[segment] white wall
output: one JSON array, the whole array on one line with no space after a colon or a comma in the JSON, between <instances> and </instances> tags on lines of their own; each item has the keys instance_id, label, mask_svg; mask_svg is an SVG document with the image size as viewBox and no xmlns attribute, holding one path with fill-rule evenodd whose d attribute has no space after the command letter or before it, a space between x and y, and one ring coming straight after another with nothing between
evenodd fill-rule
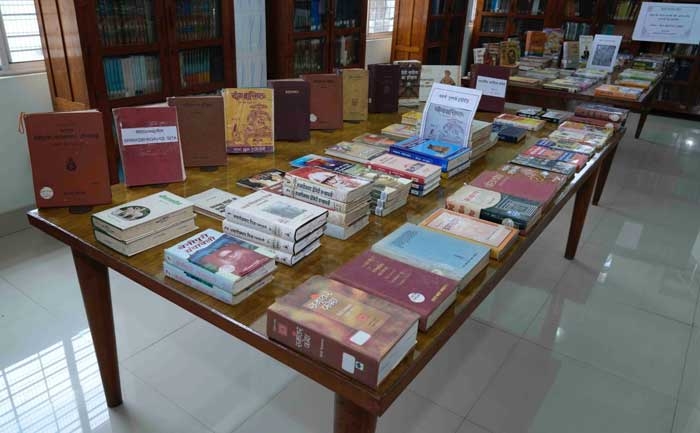
<instances>
[{"instance_id":1,"label":"white wall","mask_svg":"<svg viewBox=\"0 0 700 433\"><path fill-rule=\"evenodd\" d=\"M390 61L391 51L391 46L392 38L384 38L382 39L370 39L366 41L366 54L365 63L366 65L378 63L385 63Z\"/></svg>"},{"instance_id":2,"label":"white wall","mask_svg":"<svg viewBox=\"0 0 700 433\"><path fill-rule=\"evenodd\" d=\"M0 214L12 211L32 205L34 201L31 170L30 166L26 140L26 136L18 133L18 116L20 112L41 112L52 111L51 100L46 73L17 76L0 77Z\"/></svg>"}]
</instances>

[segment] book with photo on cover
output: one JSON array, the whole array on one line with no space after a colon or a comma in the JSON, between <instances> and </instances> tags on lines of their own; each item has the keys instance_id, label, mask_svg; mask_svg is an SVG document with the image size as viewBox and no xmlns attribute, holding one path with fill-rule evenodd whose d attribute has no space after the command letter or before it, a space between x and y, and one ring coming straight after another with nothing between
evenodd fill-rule
<instances>
[{"instance_id":1,"label":"book with photo on cover","mask_svg":"<svg viewBox=\"0 0 700 433\"><path fill-rule=\"evenodd\" d=\"M274 153L274 101L273 90L268 88L228 88L223 90L224 106L226 148L228 153Z\"/></svg>"}]
</instances>

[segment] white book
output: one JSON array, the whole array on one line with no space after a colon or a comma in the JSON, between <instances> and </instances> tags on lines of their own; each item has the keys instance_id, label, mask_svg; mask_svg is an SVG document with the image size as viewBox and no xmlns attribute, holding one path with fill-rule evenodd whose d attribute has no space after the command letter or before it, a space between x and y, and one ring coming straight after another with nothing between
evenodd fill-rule
<instances>
[{"instance_id":1,"label":"white book","mask_svg":"<svg viewBox=\"0 0 700 433\"><path fill-rule=\"evenodd\" d=\"M197 227L194 222L194 215L190 219L178 222L173 225L144 237L131 241L125 242L114 238L96 228L93 231L97 241L122 254L128 256L132 256L146 250L171 240L197 229Z\"/></svg>"},{"instance_id":2,"label":"white book","mask_svg":"<svg viewBox=\"0 0 700 433\"><path fill-rule=\"evenodd\" d=\"M342 240L346 240L364 228L369 224L369 215L367 215L354 222L347 226L342 226L331 224L327 224L325 232L327 236Z\"/></svg>"},{"instance_id":3,"label":"white book","mask_svg":"<svg viewBox=\"0 0 700 433\"><path fill-rule=\"evenodd\" d=\"M294 255L299 253L316 240L323 234L324 230L323 226L317 229L302 239L296 242L285 240L267 233L262 232L249 227L238 224L234 222L225 220L223 223L223 231L228 234L271 249Z\"/></svg>"},{"instance_id":4,"label":"white book","mask_svg":"<svg viewBox=\"0 0 700 433\"><path fill-rule=\"evenodd\" d=\"M239 196L217 188L212 188L203 192L187 197L187 199L193 203L195 212L222 220L225 219L225 209L228 204L240 198Z\"/></svg>"}]
</instances>

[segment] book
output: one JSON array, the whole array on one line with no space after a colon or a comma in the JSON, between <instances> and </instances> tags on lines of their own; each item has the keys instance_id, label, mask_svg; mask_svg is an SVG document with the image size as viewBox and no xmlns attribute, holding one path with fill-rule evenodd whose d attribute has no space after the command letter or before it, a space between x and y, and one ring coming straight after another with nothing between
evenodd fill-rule
<instances>
[{"instance_id":1,"label":"book","mask_svg":"<svg viewBox=\"0 0 700 433\"><path fill-rule=\"evenodd\" d=\"M613 122L605 120L588 117L583 117L575 115L571 117L570 116L569 120L580 123L583 123L603 128L612 129L616 132L622 128L622 124L618 122Z\"/></svg>"},{"instance_id":2,"label":"book","mask_svg":"<svg viewBox=\"0 0 700 433\"><path fill-rule=\"evenodd\" d=\"M388 63L381 63L377 64L371 64L367 66L369 77L368 109L370 113L393 113L398 111L398 100L400 81L400 66Z\"/></svg>"},{"instance_id":3,"label":"book","mask_svg":"<svg viewBox=\"0 0 700 433\"><path fill-rule=\"evenodd\" d=\"M342 81L343 121L360 121L367 120L368 116L368 82L369 78L368 73L365 69L354 68L340 70Z\"/></svg>"},{"instance_id":4,"label":"book","mask_svg":"<svg viewBox=\"0 0 700 433\"><path fill-rule=\"evenodd\" d=\"M310 139L310 88L309 83L301 79L279 79L277 80L268 80L267 84L269 88L273 88L274 102L274 136L276 140L301 141Z\"/></svg>"},{"instance_id":5,"label":"book","mask_svg":"<svg viewBox=\"0 0 700 433\"><path fill-rule=\"evenodd\" d=\"M411 125L416 126L421 124L422 118L423 113L419 111L410 111L402 114L401 119L401 124Z\"/></svg>"},{"instance_id":6,"label":"book","mask_svg":"<svg viewBox=\"0 0 700 433\"><path fill-rule=\"evenodd\" d=\"M411 180L419 184L428 184L440 178L441 167L433 164L424 163L396 155L390 154L384 154L370 161L367 165L371 168L391 174L400 176Z\"/></svg>"},{"instance_id":7,"label":"book","mask_svg":"<svg viewBox=\"0 0 700 433\"><path fill-rule=\"evenodd\" d=\"M413 137L400 142L388 148L390 153L419 161L440 166L443 172L447 172L469 161L470 153L470 149L458 145L436 140L428 140L416 137Z\"/></svg>"},{"instance_id":8,"label":"book","mask_svg":"<svg viewBox=\"0 0 700 433\"><path fill-rule=\"evenodd\" d=\"M129 257L181 236L197 229L194 221L195 217L192 215L185 220L173 222L159 230L134 239L124 240L116 239L98 228L97 226L93 226L93 232L96 240L119 253Z\"/></svg>"},{"instance_id":9,"label":"book","mask_svg":"<svg viewBox=\"0 0 700 433\"><path fill-rule=\"evenodd\" d=\"M538 146L546 147L558 150L569 151L583 154L589 157L593 155L596 151L595 147L578 142L569 140L554 140L550 138L546 138L544 139L540 139L534 144Z\"/></svg>"},{"instance_id":10,"label":"book","mask_svg":"<svg viewBox=\"0 0 700 433\"><path fill-rule=\"evenodd\" d=\"M517 75L511 75L508 80L508 84L511 85L530 87L534 87L539 86L542 82L542 80L536 78Z\"/></svg>"},{"instance_id":11,"label":"book","mask_svg":"<svg viewBox=\"0 0 700 433\"><path fill-rule=\"evenodd\" d=\"M274 103L273 90L266 88L227 88L222 91L224 102L226 148L228 153L274 153Z\"/></svg>"},{"instance_id":12,"label":"book","mask_svg":"<svg viewBox=\"0 0 700 433\"><path fill-rule=\"evenodd\" d=\"M284 196L261 190L241 198L229 204L226 208L226 219L291 241L297 241L326 223L328 210Z\"/></svg>"},{"instance_id":13,"label":"book","mask_svg":"<svg viewBox=\"0 0 700 433\"><path fill-rule=\"evenodd\" d=\"M612 122L624 123L626 120L629 113L628 109L614 107L609 105L594 103L581 103L575 107L575 115L583 117L588 117L605 120Z\"/></svg>"},{"instance_id":14,"label":"book","mask_svg":"<svg viewBox=\"0 0 700 433\"><path fill-rule=\"evenodd\" d=\"M523 128L511 126L507 126L498 132L498 138L503 141L514 143L517 143L523 140L527 135L527 131Z\"/></svg>"},{"instance_id":15,"label":"book","mask_svg":"<svg viewBox=\"0 0 700 433\"><path fill-rule=\"evenodd\" d=\"M519 109L516 113L519 117L535 118L539 119L541 115L545 113L544 109L540 107L524 107Z\"/></svg>"},{"instance_id":16,"label":"book","mask_svg":"<svg viewBox=\"0 0 700 433\"><path fill-rule=\"evenodd\" d=\"M195 212L217 219L222 220L225 218L225 206L241 197L217 188L212 188L186 198L193 204Z\"/></svg>"},{"instance_id":17,"label":"book","mask_svg":"<svg viewBox=\"0 0 700 433\"><path fill-rule=\"evenodd\" d=\"M593 42L593 35L579 35L579 62L584 65L587 64L588 59L590 55L591 49Z\"/></svg>"},{"instance_id":18,"label":"book","mask_svg":"<svg viewBox=\"0 0 700 433\"><path fill-rule=\"evenodd\" d=\"M496 112L500 113L504 111L506 91L508 81L511 74L510 68L490 65L473 65L471 72L470 87L481 90L483 94L480 99L478 109L484 111Z\"/></svg>"},{"instance_id":19,"label":"book","mask_svg":"<svg viewBox=\"0 0 700 433\"><path fill-rule=\"evenodd\" d=\"M401 140L418 135L419 133L419 128L413 125L399 124L390 124L382 129L381 132L384 135Z\"/></svg>"},{"instance_id":20,"label":"book","mask_svg":"<svg viewBox=\"0 0 700 433\"><path fill-rule=\"evenodd\" d=\"M61 112L24 114L23 119L26 130L34 190L35 200L38 207L86 206L111 203L111 192L102 114L97 111L81 111L79 112Z\"/></svg>"},{"instance_id":21,"label":"book","mask_svg":"<svg viewBox=\"0 0 700 433\"><path fill-rule=\"evenodd\" d=\"M203 281L236 295L275 270L274 252L212 229L207 229L176 244L164 250L164 261Z\"/></svg>"},{"instance_id":22,"label":"book","mask_svg":"<svg viewBox=\"0 0 700 433\"><path fill-rule=\"evenodd\" d=\"M493 122L495 124L501 124L509 126L513 126L525 129L529 131L538 131L544 126L545 122L541 120L529 118L522 117L515 115L504 113L495 118Z\"/></svg>"},{"instance_id":23,"label":"book","mask_svg":"<svg viewBox=\"0 0 700 433\"><path fill-rule=\"evenodd\" d=\"M531 31L526 31L525 44L525 56L543 56L545 47L545 44L547 40L547 33L540 31Z\"/></svg>"},{"instance_id":24,"label":"book","mask_svg":"<svg viewBox=\"0 0 700 433\"><path fill-rule=\"evenodd\" d=\"M310 129L315 130L328 130L339 129L343 127L343 108L342 81L341 77L335 74L305 74L300 77L310 84Z\"/></svg>"},{"instance_id":25,"label":"book","mask_svg":"<svg viewBox=\"0 0 700 433\"><path fill-rule=\"evenodd\" d=\"M246 289L235 295L227 291L223 290L196 277L164 261L163 266L163 271L165 276L206 294L218 300L231 305L237 305L254 293L271 282L274 278L274 275L270 274L266 276L254 283Z\"/></svg>"},{"instance_id":26,"label":"book","mask_svg":"<svg viewBox=\"0 0 700 433\"><path fill-rule=\"evenodd\" d=\"M623 38L621 35L617 35L595 34L590 50L590 54L587 62L586 67L590 69L600 69L611 73L617 63L618 52Z\"/></svg>"},{"instance_id":27,"label":"book","mask_svg":"<svg viewBox=\"0 0 700 433\"><path fill-rule=\"evenodd\" d=\"M437 83L455 86L460 86L457 82L462 75L460 65L424 65L421 66L421 71L419 97L419 101L423 102L427 101L433 84Z\"/></svg>"},{"instance_id":28,"label":"book","mask_svg":"<svg viewBox=\"0 0 700 433\"><path fill-rule=\"evenodd\" d=\"M579 62L579 41L565 41L562 45L562 52L561 67L567 69L574 69L578 68Z\"/></svg>"},{"instance_id":29,"label":"book","mask_svg":"<svg viewBox=\"0 0 700 433\"><path fill-rule=\"evenodd\" d=\"M353 202L369 195L372 188L372 182L368 180L346 175L336 172L323 169L318 167L306 166L289 171L284 178L284 187L293 190L297 190L304 191L310 194L328 199L346 203Z\"/></svg>"},{"instance_id":30,"label":"book","mask_svg":"<svg viewBox=\"0 0 700 433\"><path fill-rule=\"evenodd\" d=\"M589 158L585 154L561 150L535 145L533 145L520 153L519 155L535 157L541 159L546 159L565 162L573 164L577 167L577 171L583 168L588 161Z\"/></svg>"},{"instance_id":31,"label":"book","mask_svg":"<svg viewBox=\"0 0 700 433\"><path fill-rule=\"evenodd\" d=\"M370 145L387 148L392 145L400 141L384 135L378 134L369 133L365 133L352 139L353 142L358 142Z\"/></svg>"},{"instance_id":32,"label":"book","mask_svg":"<svg viewBox=\"0 0 700 433\"><path fill-rule=\"evenodd\" d=\"M571 112L558 110L548 109L538 117L550 123L558 124L570 118L574 114Z\"/></svg>"},{"instance_id":33,"label":"book","mask_svg":"<svg viewBox=\"0 0 700 433\"><path fill-rule=\"evenodd\" d=\"M127 187L154 184L163 184L183 181L186 177L181 149L176 107L151 106L153 107L125 107L113 109L113 113L124 176L124 182Z\"/></svg>"},{"instance_id":34,"label":"book","mask_svg":"<svg viewBox=\"0 0 700 433\"><path fill-rule=\"evenodd\" d=\"M398 102L398 106L409 107L417 107L419 104L419 97L421 66L421 62L417 60L398 60L393 63L399 66L399 79Z\"/></svg>"},{"instance_id":35,"label":"book","mask_svg":"<svg viewBox=\"0 0 700 433\"><path fill-rule=\"evenodd\" d=\"M557 160L540 158L533 156L528 156L520 154L510 161L514 164L562 174L570 178L577 172L577 165Z\"/></svg>"},{"instance_id":36,"label":"book","mask_svg":"<svg viewBox=\"0 0 700 433\"><path fill-rule=\"evenodd\" d=\"M92 225L99 230L120 241L128 241L159 230L174 223L193 218L193 204L188 200L166 191L157 193L98 212L91 216Z\"/></svg>"},{"instance_id":37,"label":"book","mask_svg":"<svg viewBox=\"0 0 700 433\"><path fill-rule=\"evenodd\" d=\"M595 95L609 98L633 101L637 101L645 90L639 88L605 84L602 84L595 88Z\"/></svg>"},{"instance_id":38,"label":"book","mask_svg":"<svg viewBox=\"0 0 700 433\"><path fill-rule=\"evenodd\" d=\"M588 133L602 136L610 138L614 132L614 128L602 127L594 126L589 124L572 121L565 121L559 125L558 130L574 132L584 134Z\"/></svg>"},{"instance_id":39,"label":"book","mask_svg":"<svg viewBox=\"0 0 700 433\"><path fill-rule=\"evenodd\" d=\"M615 84L620 86L629 87L639 88L645 90L650 87L652 83L648 81L639 79L629 78L616 79Z\"/></svg>"},{"instance_id":40,"label":"book","mask_svg":"<svg viewBox=\"0 0 700 433\"><path fill-rule=\"evenodd\" d=\"M409 223L405 223L396 230L377 242L371 247L371 251L385 256L457 281L458 290L462 289L482 270L487 266L490 252L489 248Z\"/></svg>"},{"instance_id":41,"label":"book","mask_svg":"<svg viewBox=\"0 0 700 433\"><path fill-rule=\"evenodd\" d=\"M471 124L470 133L470 145L475 142L482 139L488 138L491 134L493 125L489 122L481 121L477 119L474 119Z\"/></svg>"},{"instance_id":42,"label":"book","mask_svg":"<svg viewBox=\"0 0 700 433\"><path fill-rule=\"evenodd\" d=\"M518 166L506 163L497 170L485 170L469 183L477 187L488 189L541 203L544 209L568 180L567 176L557 173Z\"/></svg>"},{"instance_id":43,"label":"book","mask_svg":"<svg viewBox=\"0 0 700 433\"><path fill-rule=\"evenodd\" d=\"M420 316L419 325L419 330L424 331L428 330L434 323L456 299L457 287L457 282L448 278L441 276L370 251L365 251L331 273L330 278L358 288L372 295L386 300L415 313Z\"/></svg>"},{"instance_id":44,"label":"book","mask_svg":"<svg viewBox=\"0 0 700 433\"><path fill-rule=\"evenodd\" d=\"M544 47L543 56L548 57L555 59L560 59L561 46L564 38L563 36L563 32L561 28L545 28L542 30L546 35L546 39ZM555 61L555 66L557 64Z\"/></svg>"},{"instance_id":45,"label":"book","mask_svg":"<svg viewBox=\"0 0 700 433\"><path fill-rule=\"evenodd\" d=\"M448 234L452 236L485 246L490 249L490 257L494 259L499 260L509 249L517 239L518 231L514 228L470 216L463 213L456 212L446 209L438 209L419 224L422 226L434 230Z\"/></svg>"},{"instance_id":46,"label":"book","mask_svg":"<svg viewBox=\"0 0 700 433\"><path fill-rule=\"evenodd\" d=\"M385 149L380 147L367 144L360 142L343 141L327 148L326 147L325 153L329 155L361 163L365 163L387 152Z\"/></svg>"},{"instance_id":47,"label":"book","mask_svg":"<svg viewBox=\"0 0 700 433\"><path fill-rule=\"evenodd\" d=\"M222 96L178 96L166 98L168 105L176 108L181 141L183 159L185 167L217 166L226 165L227 158L226 153L224 115L223 100Z\"/></svg>"},{"instance_id":48,"label":"book","mask_svg":"<svg viewBox=\"0 0 700 433\"><path fill-rule=\"evenodd\" d=\"M517 65L520 57L520 43L516 41L511 41L509 40L500 42L499 66L506 66L511 67Z\"/></svg>"},{"instance_id":49,"label":"book","mask_svg":"<svg viewBox=\"0 0 700 433\"><path fill-rule=\"evenodd\" d=\"M419 315L353 287L322 276L313 276L287 294L279 298L267 310L267 336L347 375L375 389L416 343Z\"/></svg>"},{"instance_id":50,"label":"book","mask_svg":"<svg viewBox=\"0 0 700 433\"><path fill-rule=\"evenodd\" d=\"M575 131L558 129L552 132L548 137L550 139L556 141L572 141L587 145L596 148L594 149L599 149L603 147L607 141L607 137L606 136L588 132Z\"/></svg>"},{"instance_id":51,"label":"book","mask_svg":"<svg viewBox=\"0 0 700 433\"><path fill-rule=\"evenodd\" d=\"M341 240L346 240L355 235L364 228L369 225L369 212L367 215L363 216L347 225L343 225L327 224L324 234L330 237Z\"/></svg>"},{"instance_id":52,"label":"book","mask_svg":"<svg viewBox=\"0 0 700 433\"><path fill-rule=\"evenodd\" d=\"M241 225L231 221L224 220L222 224L223 232L236 238L244 240L254 244L271 250L276 260L278 252L293 256L301 253L310 245L319 239L324 234L325 226L321 226L303 238L297 241L289 241L254 229L250 227Z\"/></svg>"},{"instance_id":53,"label":"book","mask_svg":"<svg viewBox=\"0 0 700 433\"><path fill-rule=\"evenodd\" d=\"M348 215L352 214L358 216L356 212L361 211L363 215L369 211L368 204L370 200L369 195L362 197L362 198L352 202L339 201L311 191L313 189L311 185L306 185L299 187L293 184L284 184L282 193L286 196L305 202L313 204L329 210L328 223L337 223L329 221L335 216L339 215L343 222L347 222Z\"/></svg>"},{"instance_id":54,"label":"book","mask_svg":"<svg viewBox=\"0 0 700 433\"><path fill-rule=\"evenodd\" d=\"M537 222L541 215L541 206L537 202L498 192L465 184L453 194L447 197L446 204L447 209L510 227L515 227L524 234Z\"/></svg>"},{"instance_id":55,"label":"book","mask_svg":"<svg viewBox=\"0 0 700 433\"><path fill-rule=\"evenodd\" d=\"M326 170L340 172L342 173L357 166L357 164L343 160L333 158L314 154L310 154L293 159L289 164L293 167L297 168L304 167L318 167Z\"/></svg>"},{"instance_id":56,"label":"book","mask_svg":"<svg viewBox=\"0 0 700 433\"><path fill-rule=\"evenodd\" d=\"M239 179L236 183L238 185L249 189L256 190L271 188L282 184L286 172L278 169L268 169L245 178Z\"/></svg>"}]
</instances>

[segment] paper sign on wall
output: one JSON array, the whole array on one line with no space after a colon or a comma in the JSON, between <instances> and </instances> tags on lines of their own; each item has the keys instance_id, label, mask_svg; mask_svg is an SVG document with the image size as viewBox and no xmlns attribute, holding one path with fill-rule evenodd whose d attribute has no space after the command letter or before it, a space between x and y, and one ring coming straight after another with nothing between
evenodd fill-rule
<instances>
[{"instance_id":1,"label":"paper sign on wall","mask_svg":"<svg viewBox=\"0 0 700 433\"><path fill-rule=\"evenodd\" d=\"M633 40L670 43L695 44L700 43L700 4L674 3L643 2L635 26L632 37Z\"/></svg>"}]
</instances>

